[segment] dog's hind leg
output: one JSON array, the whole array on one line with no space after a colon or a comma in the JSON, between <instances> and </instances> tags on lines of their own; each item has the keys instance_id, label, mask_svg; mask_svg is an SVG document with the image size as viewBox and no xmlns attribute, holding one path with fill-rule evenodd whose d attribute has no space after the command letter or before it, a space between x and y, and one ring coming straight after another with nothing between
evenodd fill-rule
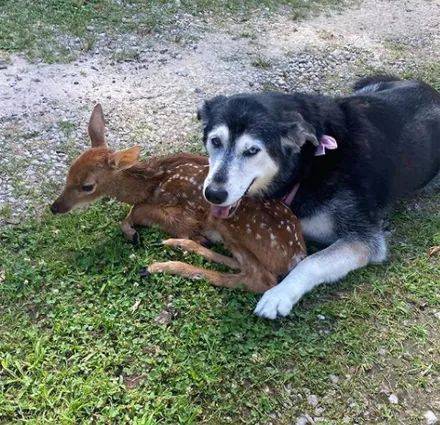
<instances>
[{"instance_id":1,"label":"dog's hind leg","mask_svg":"<svg viewBox=\"0 0 440 425\"><path fill-rule=\"evenodd\" d=\"M238 262L233 258L222 255L211 250L203 246L192 240L186 239L168 239L163 241L163 244L172 247L180 248L180 249L195 253L202 256L210 261L217 263L222 264L234 269L240 269Z\"/></svg>"},{"instance_id":2,"label":"dog's hind leg","mask_svg":"<svg viewBox=\"0 0 440 425\"><path fill-rule=\"evenodd\" d=\"M307 257L294 268L280 284L266 292L256 306L255 313L262 317L274 319L278 316L286 316L302 296L320 284L334 282L346 276L349 272L365 266L371 262L382 262L386 257L386 243L382 234L378 234L366 240L349 238L341 238L325 249Z\"/></svg>"},{"instance_id":3,"label":"dog's hind leg","mask_svg":"<svg viewBox=\"0 0 440 425\"><path fill-rule=\"evenodd\" d=\"M223 273L198 267L179 261L170 261L166 262L159 262L151 264L148 268L149 273L167 273L182 276L191 279L206 279L216 286L222 287L235 288L246 283L246 276L242 273L235 274L231 273Z\"/></svg>"}]
</instances>

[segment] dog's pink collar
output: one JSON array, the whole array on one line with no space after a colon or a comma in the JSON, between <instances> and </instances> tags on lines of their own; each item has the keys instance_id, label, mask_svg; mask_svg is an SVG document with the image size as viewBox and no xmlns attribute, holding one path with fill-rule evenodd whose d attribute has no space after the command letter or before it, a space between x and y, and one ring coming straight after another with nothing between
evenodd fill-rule
<instances>
[{"instance_id":1,"label":"dog's pink collar","mask_svg":"<svg viewBox=\"0 0 440 425\"><path fill-rule=\"evenodd\" d=\"M295 184L290 192L282 198L282 202L287 206L290 206L299 188L300 184L299 182Z\"/></svg>"},{"instance_id":2,"label":"dog's pink collar","mask_svg":"<svg viewBox=\"0 0 440 425\"><path fill-rule=\"evenodd\" d=\"M325 150L328 149L328 150L332 150L337 149L338 145L336 139L331 136L327 135L323 135L320 139L319 141L319 145L317 147L315 151L315 156L322 156L326 154Z\"/></svg>"},{"instance_id":3,"label":"dog's pink collar","mask_svg":"<svg viewBox=\"0 0 440 425\"><path fill-rule=\"evenodd\" d=\"M320 139L319 144L315 152L315 156L322 156L326 154L325 149L332 150L337 149L338 145L336 139L331 136L327 135L323 135ZM294 185L289 193L282 198L282 201L285 205L290 206L299 188L300 184L299 182Z\"/></svg>"}]
</instances>

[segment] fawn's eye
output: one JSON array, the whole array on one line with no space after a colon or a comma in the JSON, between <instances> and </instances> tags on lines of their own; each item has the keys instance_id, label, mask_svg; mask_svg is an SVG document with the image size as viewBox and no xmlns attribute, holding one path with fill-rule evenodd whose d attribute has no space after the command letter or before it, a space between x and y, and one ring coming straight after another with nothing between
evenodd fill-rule
<instances>
[{"instance_id":1,"label":"fawn's eye","mask_svg":"<svg viewBox=\"0 0 440 425\"><path fill-rule=\"evenodd\" d=\"M82 186L82 190L85 192L89 192L93 191L94 187L94 185L92 184L86 184Z\"/></svg>"},{"instance_id":2,"label":"fawn's eye","mask_svg":"<svg viewBox=\"0 0 440 425\"><path fill-rule=\"evenodd\" d=\"M253 146L255 147L250 147L250 148L243 152L243 155L248 157L256 155L261 149L257 147Z\"/></svg>"},{"instance_id":3,"label":"fawn's eye","mask_svg":"<svg viewBox=\"0 0 440 425\"><path fill-rule=\"evenodd\" d=\"M220 148L222 145L221 139L218 137L212 137L210 141L212 146L215 148Z\"/></svg>"}]
</instances>

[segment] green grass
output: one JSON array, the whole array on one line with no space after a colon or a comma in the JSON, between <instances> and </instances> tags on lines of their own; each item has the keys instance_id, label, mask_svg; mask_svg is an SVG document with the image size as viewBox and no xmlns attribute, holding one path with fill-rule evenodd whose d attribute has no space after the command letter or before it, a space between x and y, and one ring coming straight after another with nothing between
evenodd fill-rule
<instances>
[{"instance_id":1,"label":"green grass","mask_svg":"<svg viewBox=\"0 0 440 425\"><path fill-rule=\"evenodd\" d=\"M79 423L182 424L199 423L293 424L301 413L325 417L324 424L357 423L420 423L424 410L435 409L436 378L440 372L440 339L437 319L433 313L440 310L438 287L440 256L428 257L429 247L440 244L439 194L420 199L421 209L399 209L393 216L394 233L390 262L355 272L338 285L322 287L305 297L288 318L273 322L255 318L251 312L259 297L238 290L216 289L204 281L193 282L176 277L158 275L145 279L139 278L139 268L154 261L180 259L206 265L202 259L163 248L159 243L165 235L154 229L142 230L142 246L136 249L125 242L116 223L125 216L126 209L112 202L102 202L88 210L58 217L48 215L0 230L0 423L60 424ZM30 58L51 61L69 60L79 52L92 48L97 32L117 33L121 32L148 33L164 23L179 9L195 14L208 10L220 11L220 2L206 1L167 3L165 13L159 14L160 1L124 3L105 1L0 1L0 49L10 52L25 52ZM407 76L421 77L440 89L438 64L422 65ZM257 1L231 2L221 3L232 13L244 14L256 6ZM324 411L318 414L307 402L308 394L316 394ZM72 49L65 49L64 36L79 38L80 45ZM60 121L59 129L69 137L75 126L67 121ZM159 324L156 319L165 310L173 317L168 324ZM390 392L398 395L399 405L390 404L387 398ZM10 205L0 210L2 217L11 215ZM133 135L142 139L145 130L140 127ZM331 374L339 378L338 384L332 383ZM127 18L143 11L134 21ZM272 7L283 2L264 2ZM285 1L293 6L301 2Z\"/></svg>"},{"instance_id":2,"label":"green grass","mask_svg":"<svg viewBox=\"0 0 440 425\"><path fill-rule=\"evenodd\" d=\"M56 217L46 216L41 220L3 229L0 234L2 279L0 286L0 422L27 421L34 424L91 422L100 423L265 423L278 412L277 423L290 424L302 412L314 413L305 400L308 393L317 394L329 423L340 423L344 415L362 420L365 409L379 422L404 417L415 422L410 395L423 404L433 376L439 371L439 340L433 310L439 308L438 287L439 258L427 256L429 247L440 244L440 215L436 206L440 200L438 196L427 200L427 209L415 212L400 211L393 216L398 236L393 244L391 262L354 273L340 285L316 290L301 303L289 318L274 322L258 319L251 314L258 297L239 291L216 289L204 281L192 282L176 277L156 275L144 281L138 274L140 267L153 261L183 257L180 253L164 248L159 244L164 235L154 229L142 231L143 247L136 249L125 242L117 226L126 211L112 202L102 203L82 212ZM384 382L392 382L392 391L398 393L401 401L397 406L387 403L379 391ZM164 308L173 314L173 320L167 325L157 324L155 319ZM331 374L339 376L341 381L336 386L328 379ZM204 264L198 257L189 257L189 261ZM317 314L325 315L325 320L317 320ZM386 356L378 354L384 348Z\"/></svg>"},{"instance_id":3,"label":"green grass","mask_svg":"<svg viewBox=\"0 0 440 425\"><path fill-rule=\"evenodd\" d=\"M440 63L438 62L427 63L422 64L418 64L414 69L408 71L402 75L402 78L416 78L426 82L430 84L438 91L440 91Z\"/></svg>"},{"instance_id":4,"label":"green grass","mask_svg":"<svg viewBox=\"0 0 440 425\"><path fill-rule=\"evenodd\" d=\"M179 12L197 15L209 13L216 14L218 18L230 16L240 19L247 18L254 13L266 9L273 10L281 6L288 6L291 12L292 19L303 15L308 11L329 5L335 6L341 3L334 0L315 0L311 1L301 0L244 0L240 1L200 0L193 1L135 0L118 2L109 0L0 0L0 49L9 53L24 52L30 60L42 60L49 63L69 61L74 59L79 55L92 49L102 33L111 39L125 33L131 33L143 38L173 22ZM137 52L122 54L124 60L136 58ZM117 53L113 59L117 60L121 54Z\"/></svg>"}]
</instances>

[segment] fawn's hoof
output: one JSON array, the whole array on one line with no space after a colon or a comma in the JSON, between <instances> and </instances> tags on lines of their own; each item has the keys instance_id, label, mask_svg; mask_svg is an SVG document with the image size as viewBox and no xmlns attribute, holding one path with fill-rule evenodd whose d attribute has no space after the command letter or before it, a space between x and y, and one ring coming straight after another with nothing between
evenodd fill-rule
<instances>
[{"instance_id":1,"label":"fawn's hoof","mask_svg":"<svg viewBox=\"0 0 440 425\"><path fill-rule=\"evenodd\" d=\"M140 236L138 232L135 232L132 237L131 239L131 243L135 246L139 246L140 244Z\"/></svg>"},{"instance_id":2,"label":"fawn's hoof","mask_svg":"<svg viewBox=\"0 0 440 425\"><path fill-rule=\"evenodd\" d=\"M148 278L150 275L151 274L147 267L144 267L140 269L139 274L140 276L144 278Z\"/></svg>"},{"instance_id":3,"label":"fawn's hoof","mask_svg":"<svg viewBox=\"0 0 440 425\"><path fill-rule=\"evenodd\" d=\"M200 240L200 244L204 247L209 249L213 247L214 245L214 243L210 240L206 238L204 238Z\"/></svg>"}]
</instances>

